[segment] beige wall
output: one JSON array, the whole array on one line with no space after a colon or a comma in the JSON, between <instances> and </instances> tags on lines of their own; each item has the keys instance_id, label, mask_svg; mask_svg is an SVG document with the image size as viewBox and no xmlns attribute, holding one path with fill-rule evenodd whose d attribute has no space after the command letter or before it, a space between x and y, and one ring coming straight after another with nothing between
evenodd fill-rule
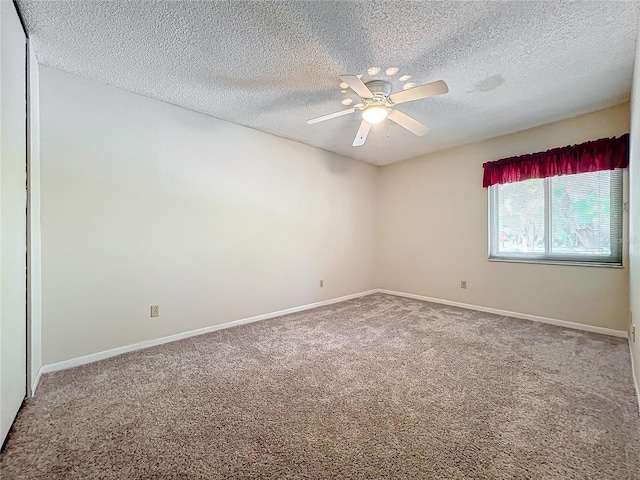
<instances>
[{"instance_id":1,"label":"beige wall","mask_svg":"<svg viewBox=\"0 0 640 480\"><path fill-rule=\"evenodd\" d=\"M487 191L481 187L482 162L628 132L629 104L526 131L379 168L142 97L46 67L40 67L42 220L42 364L47 364L199 328L364 291L377 287L465 303L621 330L627 329L628 269L488 262L487 257ZM161 316L151 320L148 311L150 304L160 304ZM460 279L468 281L468 290L460 290Z\"/></svg>"},{"instance_id":2,"label":"beige wall","mask_svg":"<svg viewBox=\"0 0 640 480\"><path fill-rule=\"evenodd\" d=\"M379 212L377 238L377 287L475 305L621 330L628 329L628 269L496 262L487 261L488 239L488 191L482 188L483 162L625 133L629 131L629 104L616 107L505 136L432 154L381 168L379 178ZM460 280L468 281L468 290L460 289Z\"/></svg>"},{"instance_id":3,"label":"beige wall","mask_svg":"<svg viewBox=\"0 0 640 480\"><path fill-rule=\"evenodd\" d=\"M49 68L40 67L42 281L42 361L47 364L163 336L351 294L374 288L375 207L377 167L304 145L228 123ZM160 318L149 318L149 305L160 304Z\"/></svg>"},{"instance_id":4,"label":"beige wall","mask_svg":"<svg viewBox=\"0 0 640 480\"><path fill-rule=\"evenodd\" d=\"M630 190L629 195L630 212L629 225L629 261L630 283L630 306L633 322L636 328L635 339L630 340L634 362L636 387L640 386L640 248L640 49L637 43L633 77L631 107L631 149L629 175Z\"/></svg>"}]
</instances>

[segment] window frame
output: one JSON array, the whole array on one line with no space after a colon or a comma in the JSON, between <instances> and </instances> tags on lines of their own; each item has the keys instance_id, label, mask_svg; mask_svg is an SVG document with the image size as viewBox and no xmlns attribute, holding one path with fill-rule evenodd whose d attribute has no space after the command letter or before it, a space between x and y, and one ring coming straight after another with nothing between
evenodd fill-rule
<instances>
[{"instance_id":1,"label":"window frame","mask_svg":"<svg viewBox=\"0 0 640 480\"><path fill-rule=\"evenodd\" d=\"M544 237L545 253L498 253L494 246L499 246L499 217L498 213L499 203L498 192L500 184L491 185L488 189L488 261L545 264L624 268L624 258L623 241L625 229L625 199L624 195L625 179L622 169L610 170L611 192L619 191L619 197L615 202L611 201L611 219L619 215L619 230L614 237L612 229L612 252L609 256L557 254L552 253L551 249L552 233L552 211L551 184L553 177L547 177L543 179L544 185L544 222L545 228Z\"/></svg>"}]
</instances>

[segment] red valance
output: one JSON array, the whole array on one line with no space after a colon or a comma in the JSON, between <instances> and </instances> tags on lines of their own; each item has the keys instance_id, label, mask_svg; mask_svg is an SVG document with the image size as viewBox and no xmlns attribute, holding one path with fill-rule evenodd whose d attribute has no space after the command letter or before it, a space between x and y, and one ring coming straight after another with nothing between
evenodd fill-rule
<instances>
[{"instance_id":1,"label":"red valance","mask_svg":"<svg viewBox=\"0 0 640 480\"><path fill-rule=\"evenodd\" d=\"M605 138L580 144L552 149L548 151L508 158L483 164L484 170L483 187L488 187L495 184L511 183L536 178L544 178L553 176L582 173L628 167L629 158L629 133L617 138Z\"/></svg>"}]
</instances>

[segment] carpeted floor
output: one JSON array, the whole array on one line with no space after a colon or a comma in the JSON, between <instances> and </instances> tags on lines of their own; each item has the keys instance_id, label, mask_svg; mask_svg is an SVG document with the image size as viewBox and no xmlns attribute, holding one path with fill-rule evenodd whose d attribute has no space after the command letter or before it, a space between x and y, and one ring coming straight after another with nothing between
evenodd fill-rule
<instances>
[{"instance_id":1,"label":"carpeted floor","mask_svg":"<svg viewBox=\"0 0 640 480\"><path fill-rule=\"evenodd\" d=\"M20 413L0 461L1 479L467 479L640 479L640 421L631 375L627 340L376 293L359 299L217 332L124 355L90 365L45 375L37 394Z\"/></svg>"}]
</instances>

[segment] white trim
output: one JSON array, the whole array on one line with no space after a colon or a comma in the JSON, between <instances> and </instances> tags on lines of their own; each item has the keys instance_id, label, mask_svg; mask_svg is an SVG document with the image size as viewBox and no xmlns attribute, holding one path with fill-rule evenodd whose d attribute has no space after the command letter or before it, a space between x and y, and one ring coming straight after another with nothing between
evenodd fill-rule
<instances>
[{"instance_id":1,"label":"white trim","mask_svg":"<svg viewBox=\"0 0 640 480\"><path fill-rule=\"evenodd\" d=\"M631 361L631 370L633 383L635 387L636 399L638 403L639 410L640 412L640 388L638 382L638 376L637 378L634 362L634 353L632 347L632 341L629 337L629 345ZM640 372L637 373L640 374Z\"/></svg>"},{"instance_id":2,"label":"white trim","mask_svg":"<svg viewBox=\"0 0 640 480\"><path fill-rule=\"evenodd\" d=\"M419 295L383 289L377 289L376 291L382 293L410 298L436 303L501 315L538 322L545 323L568 328L596 333L617 337L628 338L628 333L623 331L577 323L556 319L534 315L497 309L458 302Z\"/></svg>"},{"instance_id":3,"label":"white trim","mask_svg":"<svg viewBox=\"0 0 640 480\"><path fill-rule=\"evenodd\" d=\"M200 335L219 330L281 316L341 302L348 300L365 296L376 292L376 289L362 292L313 303L237 320L202 328L155 339L148 340L141 342L83 356L70 359L52 364L42 366L36 380L36 387L42 373L47 373L83 365L105 359L125 353L134 351L179 340L190 337Z\"/></svg>"},{"instance_id":4,"label":"white trim","mask_svg":"<svg viewBox=\"0 0 640 480\"><path fill-rule=\"evenodd\" d=\"M33 397L35 394L41 378L43 373L44 373L43 368L45 367L41 367L38 372L34 381L31 387L31 392L30 396Z\"/></svg>"},{"instance_id":5,"label":"white trim","mask_svg":"<svg viewBox=\"0 0 640 480\"><path fill-rule=\"evenodd\" d=\"M70 368L98 361L122 354L211 332L236 326L255 322L311 309L369 295L375 293L382 293L464 308L533 321L569 328L618 337L628 338L627 332L601 327L582 324L551 318L497 309L402 292L382 289L371 290L295 307L233 321L150 340L70 359L41 367L33 383L32 394L34 394L40 381L42 374ZM638 392L638 386L634 375L636 390Z\"/></svg>"}]
</instances>

